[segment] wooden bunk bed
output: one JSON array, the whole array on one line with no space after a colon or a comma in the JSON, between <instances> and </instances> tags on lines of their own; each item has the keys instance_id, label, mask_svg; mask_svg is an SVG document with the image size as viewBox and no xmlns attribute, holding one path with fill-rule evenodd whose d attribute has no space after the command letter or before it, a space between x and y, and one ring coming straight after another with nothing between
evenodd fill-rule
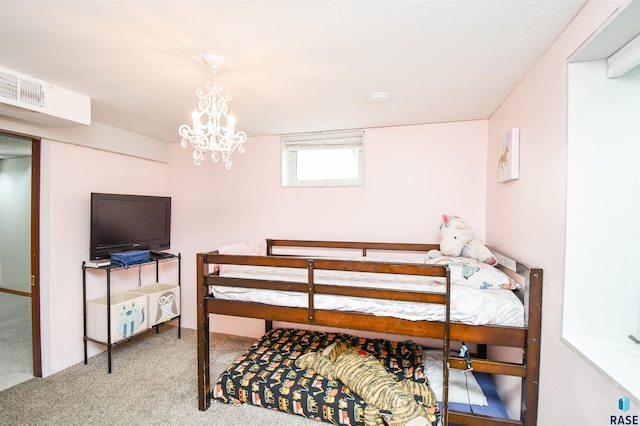
<instances>
[{"instance_id":1,"label":"wooden bunk bed","mask_svg":"<svg viewBox=\"0 0 640 426\"><path fill-rule=\"evenodd\" d=\"M393 257L394 253L420 253L425 260L428 250L439 248L437 244L423 244L282 240L266 240L266 255L244 254L222 254L223 250L197 254L197 318L199 410L206 410L210 407L212 395L211 391L209 333L209 314L265 319L265 331L271 330L273 321L376 332L398 335L443 340L443 360L442 423L475 425L517 424L532 426L536 424L537 411L541 323L542 283L542 270L498 255L508 261L496 267L521 284L521 288L513 291L524 306L524 326L471 325L451 320L450 305L450 271L448 266L434 265ZM522 379L521 396L521 415L519 420L503 419L449 409L447 400L449 368L466 369L466 359L450 355L449 347L451 341L477 344L477 357L471 358L474 372L518 377ZM317 308L317 300L325 295L429 304L441 304L444 315L441 320L413 320L358 312ZM403 288L378 288L322 283L316 278L322 271L348 271L356 273L438 278L445 281L444 292L439 293L410 291ZM304 296L307 303L303 306L282 306L254 301L227 300L213 295L212 286L287 292ZM300 271L305 273L305 282L294 282L279 278L227 277L220 273L223 265L243 265ZM522 349L522 362L507 362L487 358L486 346L495 346ZM355 251L359 253L358 257L344 257L337 253ZM375 257L378 252L386 256Z\"/></svg>"}]
</instances>

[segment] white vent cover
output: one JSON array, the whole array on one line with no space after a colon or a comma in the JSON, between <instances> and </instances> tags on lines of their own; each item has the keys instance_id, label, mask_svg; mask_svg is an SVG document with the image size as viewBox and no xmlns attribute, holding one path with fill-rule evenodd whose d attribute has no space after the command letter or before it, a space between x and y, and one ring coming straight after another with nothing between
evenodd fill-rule
<instances>
[{"instance_id":1,"label":"white vent cover","mask_svg":"<svg viewBox=\"0 0 640 426\"><path fill-rule=\"evenodd\" d=\"M40 82L22 77L16 74L11 74L7 72L0 70L0 97L4 98L7 100L16 102L18 104L25 104L40 108L44 107L44 99L43 86Z\"/></svg>"},{"instance_id":2,"label":"white vent cover","mask_svg":"<svg viewBox=\"0 0 640 426\"><path fill-rule=\"evenodd\" d=\"M78 124L89 125L91 121L90 98L61 88L48 83L8 69L0 67L0 116L6 116L39 124L56 127L77 125Z\"/></svg>"}]
</instances>

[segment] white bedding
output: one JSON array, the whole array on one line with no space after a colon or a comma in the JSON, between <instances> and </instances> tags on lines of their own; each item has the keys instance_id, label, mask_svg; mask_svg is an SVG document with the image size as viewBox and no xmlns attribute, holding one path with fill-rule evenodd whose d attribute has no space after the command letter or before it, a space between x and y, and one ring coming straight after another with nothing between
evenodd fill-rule
<instances>
[{"instance_id":1,"label":"white bedding","mask_svg":"<svg viewBox=\"0 0 640 426\"><path fill-rule=\"evenodd\" d=\"M473 325L483 325L524 326L524 306L511 290L487 290L451 285L451 321ZM444 321L444 306L440 304L432 304L317 294L313 296L315 309L346 311L414 320ZM444 286L432 277L340 271L314 270L315 284L327 284L407 290L425 292L444 292ZM217 286L211 286L210 290L217 299L254 302L287 307L308 307L308 295L304 293ZM223 265L220 271L220 276L238 278L307 282L307 269L290 268L230 265Z\"/></svg>"}]
</instances>

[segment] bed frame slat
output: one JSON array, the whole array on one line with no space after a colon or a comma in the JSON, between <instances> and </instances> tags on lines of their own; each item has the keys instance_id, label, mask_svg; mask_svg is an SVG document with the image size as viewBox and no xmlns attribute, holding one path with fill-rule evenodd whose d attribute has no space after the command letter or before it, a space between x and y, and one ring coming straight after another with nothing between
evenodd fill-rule
<instances>
[{"instance_id":1,"label":"bed frame slat","mask_svg":"<svg viewBox=\"0 0 640 426\"><path fill-rule=\"evenodd\" d=\"M499 374L522 377L526 377L526 367L522 365L508 362L503 362L488 360L477 358L472 358L473 370L482 373ZM464 358L452 357L450 361L451 368L461 369L463 370L467 368Z\"/></svg>"},{"instance_id":2,"label":"bed frame slat","mask_svg":"<svg viewBox=\"0 0 640 426\"><path fill-rule=\"evenodd\" d=\"M507 425L523 425L522 421L484 416L485 415L467 413L453 410L449 410L449 422L452 423L470 426L484 426Z\"/></svg>"}]
</instances>

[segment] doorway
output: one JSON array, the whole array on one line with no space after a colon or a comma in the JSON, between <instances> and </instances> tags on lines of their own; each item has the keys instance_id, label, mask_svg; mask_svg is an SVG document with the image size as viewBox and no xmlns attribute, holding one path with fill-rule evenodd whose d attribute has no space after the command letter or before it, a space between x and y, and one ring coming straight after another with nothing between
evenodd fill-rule
<instances>
[{"instance_id":1,"label":"doorway","mask_svg":"<svg viewBox=\"0 0 640 426\"><path fill-rule=\"evenodd\" d=\"M39 245L40 235L39 223L40 215L40 190L41 144L39 139L13 133L0 132L0 299L0 336L2 340L0 354L0 390L14 385L34 377L42 377L40 311L40 294L39 279L40 249Z\"/></svg>"}]
</instances>

